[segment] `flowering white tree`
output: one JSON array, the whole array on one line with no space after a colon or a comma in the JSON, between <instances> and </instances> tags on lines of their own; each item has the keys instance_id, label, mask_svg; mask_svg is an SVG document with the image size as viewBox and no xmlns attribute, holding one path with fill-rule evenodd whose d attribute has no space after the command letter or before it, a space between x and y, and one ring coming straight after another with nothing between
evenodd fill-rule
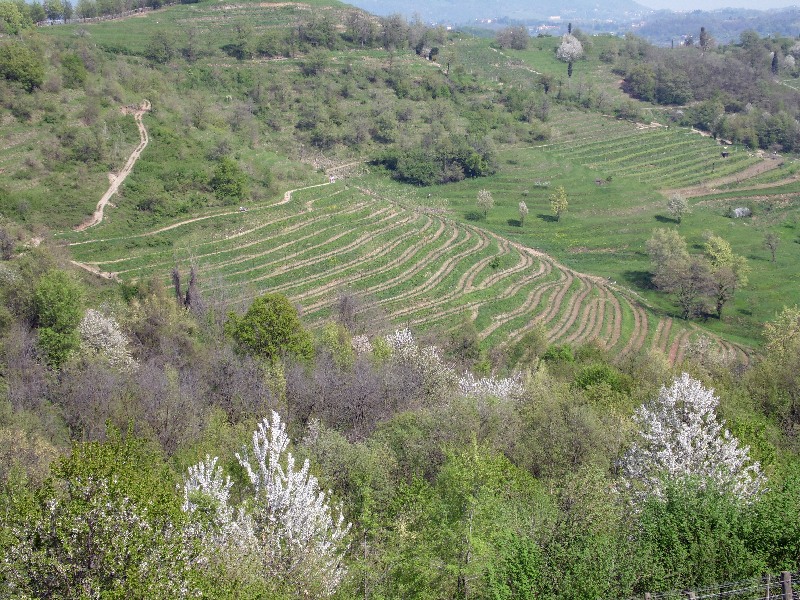
<instances>
[{"instance_id":1,"label":"flowering white tree","mask_svg":"<svg viewBox=\"0 0 800 600\"><path fill-rule=\"evenodd\" d=\"M518 207L519 214L520 218L520 227L524 226L524 222L529 212L529 209L524 201L520 201Z\"/></svg>"},{"instance_id":2,"label":"flowering white tree","mask_svg":"<svg viewBox=\"0 0 800 600\"><path fill-rule=\"evenodd\" d=\"M393 356L407 363L418 371L422 379L424 387L429 391L437 389L443 389L452 385L456 379L456 374L453 368L445 363L439 353L439 348L432 346L420 347L417 343L409 329L405 328L388 335L384 338Z\"/></svg>"},{"instance_id":3,"label":"flowering white tree","mask_svg":"<svg viewBox=\"0 0 800 600\"><path fill-rule=\"evenodd\" d=\"M489 190L483 189L478 192L477 197L477 205L480 210L484 212L484 218L486 218L490 209L493 208L494 204L493 196Z\"/></svg>"},{"instance_id":4,"label":"flowering white tree","mask_svg":"<svg viewBox=\"0 0 800 600\"><path fill-rule=\"evenodd\" d=\"M113 366L120 368L130 368L135 366L135 362L131 355L128 345L129 341L114 318L93 309L88 309L78 327L82 348L85 352L103 357Z\"/></svg>"},{"instance_id":5,"label":"flowering white tree","mask_svg":"<svg viewBox=\"0 0 800 600\"><path fill-rule=\"evenodd\" d=\"M765 482L759 464L750 460L748 447L740 447L737 439L730 434L717 419L716 410L719 401L712 389L708 389L684 372L669 388L662 387L657 398L637 409L633 419L639 427L639 439L628 451L621 463L624 482L640 499L649 495L662 496L666 480L677 481L697 478L702 486L709 481L742 500L747 500L759 494Z\"/></svg>"},{"instance_id":6,"label":"flowering white tree","mask_svg":"<svg viewBox=\"0 0 800 600\"><path fill-rule=\"evenodd\" d=\"M307 591L314 590L314 595L329 596L335 592L346 572L343 559L350 524L345 525L340 506L337 510L338 516L334 518L326 493L320 491L317 478L310 474L308 460L297 470L292 452L288 452L289 439L279 415L273 411L271 420L264 419L253 434L252 449L235 454L250 480L252 495L236 510L229 505L231 484L216 465L217 458L210 458L189 469L189 475L184 485L184 510L196 517L192 532L229 561L253 565L261 572L277 580L294 582Z\"/></svg>"},{"instance_id":7,"label":"flowering white tree","mask_svg":"<svg viewBox=\"0 0 800 600\"><path fill-rule=\"evenodd\" d=\"M511 399L517 397L525 390L519 381L520 379L519 374L511 378L498 378L492 377L476 378L471 372L465 372L458 382L460 390L463 395L481 398L492 397L503 399Z\"/></svg>"},{"instance_id":8,"label":"flowering white tree","mask_svg":"<svg viewBox=\"0 0 800 600\"><path fill-rule=\"evenodd\" d=\"M556 57L561 61L568 63L568 77L571 77L572 73L572 66L575 61L580 59L583 55L583 47L580 41L574 36L568 33L562 36L561 42L556 52Z\"/></svg>"},{"instance_id":9,"label":"flowering white tree","mask_svg":"<svg viewBox=\"0 0 800 600\"><path fill-rule=\"evenodd\" d=\"M355 335L351 340L351 345L356 354L360 355L363 354L368 354L373 351L373 347L367 335Z\"/></svg>"},{"instance_id":10,"label":"flowering white tree","mask_svg":"<svg viewBox=\"0 0 800 600\"><path fill-rule=\"evenodd\" d=\"M680 224L682 220L683 215L690 212L690 208L687 199L681 194L677 192L671 195L667 203L667 209L671 216Z\"/></svg>"}]
</instances>

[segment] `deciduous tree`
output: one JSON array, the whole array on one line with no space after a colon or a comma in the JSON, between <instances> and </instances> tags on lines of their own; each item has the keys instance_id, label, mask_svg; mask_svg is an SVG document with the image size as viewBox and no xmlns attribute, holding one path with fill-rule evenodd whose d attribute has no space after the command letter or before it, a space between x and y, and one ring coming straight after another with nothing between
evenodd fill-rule
<instances>
[{"instance_id":1,"label":"deciduous tree","mask_svg":"<svg viewBox=\"0 0 800 600\"><path fill-rule=\"evenodd\" d=\"M709 262L713 282L712 293L715 301L717 314L720 319L724 305L732 299L737 289L747 285L750 268L745 257L734 254L729 243L718 236L711 236L706 243L704 249Z\"/></svg>"},{"instance_id":2,"label":"deciduous tree","mask_svg":"<svg viewBox=\"0 0 800 600\"><path fill-rule=\"evenodd\" d=\"M525 219L529 211L527 206L524 201L520 201L518 207L520 219L520 226L523 227Z\"/></svg>"},{"instance_id":3,"label":"deciduous tree","mask_svg":"<svg viewBox=\"0 0 800 600\"><path fill-rule=\"evenodd\" d=\"M11 41L0 44L0 75L8 80L19 82L29 92L36 88L41 86L44 79L45 67L43 58L36 52L22 42L16 41Z\"/></svg>"},{"instance_id":4,"label":"deciduous tree","mask_svg":"<svg viewBox=\"0 0 800 600\"><path fill-rule=\"evenodd\" d=\"M560 186L555 189L554 193L550 197L550 202L551 210L556 217L556 221L560 221L561 216L568 210L568 200L566 192L563 186Z\"/></svg>"},{"instance_id":5,"label":"deciduous tree","mask_svg":"<svg viewBox=\"0 0 800 600\"><path fill-rule=\"evenodd\" d=\"M676 192L671 195L667 203L667 209L671 216L680 224L682 220L683 215L690 212L687 199L680 193Z\"/></svg>"},{"instance_id":6,"label":"deciduous tree","mask_svg":"<svg viewBox=\"0 0 800 600\"><path fill-rule=\"evenodd\" d=\"M276 588L286 586L314 597L331 596L338 588L346 572L343 557L350 525L345 523L341 508L336 509L331 506L328 494L320 490L317 478L311 474L308 459L298 470L293 454L288 451L289 441L285 424L274 410L271 419L264 419L253 434L252 446L235 455L250 481L245 501L237 507L231 505L231 482L216 465L218 458L209 458L191 468L184 485L184 510L195 519L194 533L202 542L208 560L222 557L243 580L258 578L265 579Z\"/></svg>"},{"instance_id":7,"label":"deciduous tree","mask_svg":"<svg viewBox=\"0 0 800 600\"><path fill-rule=\"evenodd\" d=\"M218 162L213 175L209 183L219 201L225 204L234 204L240 202L246 198L249 193L247 176L235 161L227 157L223 156Z\"/></svg>"},{"instance_id":8,"label":"deciduous tree","mask_svg":"<svg viewBox=\"0 0 800 600\"><path fill-rule=\"evenodd\" d=\"M83 294L82 288L63 271L51 271L42 277L37 286L34 294L35 324L38 328L39 346L48 364L58 368L80 344L76 328L81 319Z\"/></svg>"},{"instance_id":9,"label":"deciduous tree","mask_svg":"<svg viewBox=\"0 0 800 600\"><path fill-rule=\"evenodd\" d=\"M717 418L716 411L719 401L712 389L708 389L684 372L669 388L663 387L655 399L639 407L634 415L634 421L639 428L637 440L627 452L621 463L624 484L633 491L635 497L641 499L651 496L662 497L667 482L699 480L701 486L710 483L742 500L751 500L759 494L765 482L759 464L750 459L748 447L740 447L738 442Z\"/></svg>"},{"instance_id":10,"label":"deciduous tree","mask_svg":"<svg viewBox=\"0 0 800 600\"><path fill-rule=\"evenodd\" d=\"M771 257L771 262L775 263L776 259L776 254L778 247L780 243L780 238L777 233L771 232L766 232L764 236L763 244L764 248L770 251Z\"/></svg>"},{"instance_id":11,"label":"deciduous tree","mask_svg":"<svg viewBox=\"0 0 800 600\"><path fill-rule=\"evenodd\" d=\"M285 353L292 354L303 357L310 357L313 351L311 336L305 329L299 319L297 310L286 297L280 294L266 294L255 299L244 315L240 317L233 313L229 314L228 321L225 326L226 331L242 349L248 353L273 362Z\"/></svg>"},{"instance_id":12,"label":"deciduous tree","mask_svg":"<svg viewBox=\"0 0 800 600\"><path fill-rule=\"evenodd\" d=\"M519 50L523 50L527 48L529 40L528 28L524 26L513 26L502 29L497 32L496 39L501 48L509 48Z\"/></svg>"},{"instance_id":13,"label":"deciduous tree","mask_svg":"<svg viewBox=\"0 0 800 600\"><path fill-rule=\"evenodd\" d=\"M488 217L488 212L494 205L494 201L491 192L485 189L478 191L477 200L477 205L480 210L484 213L484 218Z\"/></svg>"},{"instance_id":14,"label":"deciduous tree","mask_svg":"<svg viewBox=\"0 0 800 600\"><path fill-rule=\"evenodd\" d=\"M563 35L561 42L556 52L556 56L560 61L568 63L568 77L571 77L572 73L572 66L574 62L582 57L584 52L582 45L578 38L568 33Z\"/></svg>"},{"instance_id":15,"label":"deciduous tree","mask_svg":"<svg viewBox=\"0 0 800 600\"><path fill-rule=\"evenodd\" d=\"M65 598L112 597L164 599L196 597L189 580L194 555L185 544L181 529L181 513L178 498L168 483L171 477L161 458L142 440L112 432L109 441L75 444L71 454L56 465L50 479L41 490L32 511L23 522L13 523L4 533L12 533L16 539L0 565L0 581L11 596Z\"/></svg>"}]
</instances>

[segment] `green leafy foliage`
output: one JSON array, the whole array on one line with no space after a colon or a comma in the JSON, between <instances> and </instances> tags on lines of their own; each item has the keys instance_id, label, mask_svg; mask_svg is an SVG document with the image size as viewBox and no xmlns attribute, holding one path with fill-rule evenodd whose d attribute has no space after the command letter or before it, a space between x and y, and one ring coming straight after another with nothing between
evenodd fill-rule
<instances>
[{"instance_id":1,"label":"green leafy foliage","mask_svg":"<svg viewBox=\"0 0 800 600\"><path fill-rule=\"evenodd\" d=\"M79 338L76 329L82 315L83 289L63 271L52 271L41 278L34 293L35 323L38 329L40 346L49 364L56 367L62 365L68 357L79 345Z\"/></svg>"},{"instance_id":2,"label":"green leafy foliage","mask_svg":"<svg viewBox=\"0 0 800 600\"><path fill-rule=\"evenodd\" d=\"M45 70L44 60L38 53L23 42L17 41L5 41L0 44L0 75L8 80L17 82L30 92L41 86L44 80Z\"/></svg>"},{"instance_id":3,"label":"green leafy foliage","mask_svg":"<svg viewBox=\"0 0 800 600\"><path fill-rule=\"evenodd\" d=\"M61 63L65 87L74 88L82 87L86 82L88 77L88 72L81 58L77 54L71 53L64 56Z\"/></svg>"},{"instance_id":4,"label":"green leafy foliage","mask_svg":"<svg viewBox=\"0 0 800 600\"><path fill-rule=\"evenodd\" d=\"M719 582L740 580L759 575L767 569L761 558L748 548L748 539L752 534L749 509L731 497L716 490L712 487L688 483L666 485L664 499L652 499L647 501L639 518L639 531L637 543L647 563L647 571L639 589L658 590L699 587Z\"/></svg>"},{"instance_id":5,"label":"green leafy foliage","mask_svg":"<svg viewBox=\"0 0 800 600\"><path fill-rule=\"evenodd\" d=\"M217 199L224 204L235 204L246 199L249 193L248 178L236 162L227 157L222 157L218 162L213 175L209 183Z\"/></svg>"},{"instance_id":6,"label":"green leafy foliage","mask_svg":"<svg viewBox=\"0 0 800 600\"><path fill-rule=\"evenodd\" d=\"M177 496L169 483L172 479L158 453L143 440L111 431L109 440L103 443L75 444L70 456L61 460L26 515L17 513L7 529L15 538L0 569L0 581L5 581L8 591L40 597L80 598L90 595L109 597L176 598L191 596L191 552L185 547L179 528L181 513Z\"/></svg>"},{"instance_id":7,"label":"green leafy foliage","mask_svg":"<svg viewBox=\"0 0 800 600\"><path fill-rule=\"evenodd\" d=\"M398 180L415 185L425 186L463 180L465 178L483 177L493 174L497 169L495 153L490 144L470 143L466 140L453 137L432 148L425 149L419 148L404 151L400 150L390 150L377 157L375 162L383 165L389 169Z\"/></svg>"},{"instance_id":8,"label":"green leafy foliage","mask_svg":"<svg viewBox=\"0 0 800 600\"><path fill-rule=\"evenodd\" d=\"M243 351L269 361L274 361L284 354L290 354L306 358L311 356L313 349L311 337L305 330L299 320L296 308L282 294L266 294L255 299L244 315L240 317L231 312L226 323L226 331Z\"/></svg>"}]
</instances>

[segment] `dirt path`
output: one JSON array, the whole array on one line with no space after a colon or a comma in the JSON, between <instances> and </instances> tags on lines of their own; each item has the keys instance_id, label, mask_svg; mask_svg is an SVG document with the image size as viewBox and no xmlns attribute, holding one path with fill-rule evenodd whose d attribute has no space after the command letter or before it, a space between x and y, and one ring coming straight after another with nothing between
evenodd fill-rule
<instances>
[{"instance_id":1,"label":"dirt path","mask_svg":"<svg viewBox=\"0 0 800 600\"><path fill-rule=\"evenodd\" d=\"M98 267L91 265L82 263L75 261L70 261L71 264L88 272L99 277L110 280L120 281L116 273L111 273L102 271Z\"/></svg>"},{"instance_id":2,"label":"dirt path","mask_svg":"<svg viewBox=\"0 0 800 600\"><path fill-rule=\"evenodd\" d=\"M684 188L668 190L662 192L667 195L678 193L688 198L696 197L705 195L715 192L717 187L733 183L737 183L754 177L779 167L784 164L784 158L772 159L765 159L739 172L707 182L701 185ZM776 186L777 182L775 183L765 184L753 187L752 189L764 189Z\"/></svg>"},{"instance_id":3,"label":"dirt path","mask_svg":"<svg viewBox=\"0 0 800 600\"><path fill-rule=\"evenodd\" d=\"M495 48L490 47L490 51L491 50L496 52L505 58L510 61L514 61L514 64L509 66L518 66L527 71L533 74L540 75L543 74L529 67L521 61L518 63L516 63L516 60L510 57L501 51Z\"/></svg>"},{"instance_id":4,"label":"dirt path","mask_svg":"<svg viewBox=\"0 0 800 600\"><path fill-rule=\"evenodd\" d=\"M133 109L127 108L123 108L123 114L133 114L136 123L139 131L140 138L140 142L128 159L123 168L118 174L110 176L110 186L98 203L96 208L92 216L88 218L81 224L74 229L77 231L83 231L88 228L99 224L104 219L104 210L110 199L114 195L130 173L141 154L148 144L149 140L148 133L143 123L142 118L145 113L151 110L151 103L145 99L139 107Z\"/></svg>"}]
</instances>

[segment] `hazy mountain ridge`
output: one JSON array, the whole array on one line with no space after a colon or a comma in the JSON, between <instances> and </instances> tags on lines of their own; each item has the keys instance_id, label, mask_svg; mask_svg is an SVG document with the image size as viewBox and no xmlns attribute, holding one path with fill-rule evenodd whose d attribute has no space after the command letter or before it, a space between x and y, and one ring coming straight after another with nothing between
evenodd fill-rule
<instances>
[{"instance_id":1,"label":"hazy mountain ridge","mask_svg":"<svg viewBox=\"0 0 800 600\"><path fill-rule=\"evenodd\" d=\"M795 37L800 29L800 7L764 11L728 8L712 11L694 11L686 13L678 13L670 11L660 11L649 16L644 25L634 30L636 34L646 38L657 44L668 43L670 39L690 34L697 38L701 26L705 27L718 42L725 43L739 38L742 31L753 30L763 36L776 35Z\"/></svg>"},{"instance_id":2,"label":"hazy mountain ridge","mask_svg":"<svg viewBox=\"0 0 800 600\"><path fill-rule=\"evenodd\" d=\"M568 5L555 1L541 2L533 4L519 0L512 0L511 2L470 0L463 2L452 0L434 0L423 4L410 0L357 0L351 4L380 15L399 13L409 17L418 14L424 21L445 22L456 24L463 24L479 20L511 19L521 21L533 21L555 17L561 17L562 22L568 19L599 19L626 20L651 12L648 8L631 0L613 0L603 3L588 1L572 3Z\"/></svg>"},{"instance_id":3,"label":"hazy mountain ridge","mask_svg":"<svg viewBox=\"0 0 800 600\"><path fill-rule=\"evenodd\" d=\"M409 18L419 16L423 21L456 25L476 24L489 27L515 22L523 23L531 27L556 26L552 32L557 33L570 22L588 32L606 32L623 34L630 31L660 45L670 44L674 38L676 44L686 35L698 36L700 27L705 27L719 43L737 40L742 31L753 30L764 36L773 34L794 36L800 29L800 7L766 10L731 8L708 11L675 12L667 10L654 11L632 0L615 0L603 3L588 1L566 4L553 1L532 4L516 0L510 2L469 0L462 2L451 0L435 0L423 4L410 0L355 0L352 4L378 15L401 14Z\"/></svg>"}]
</instances>

